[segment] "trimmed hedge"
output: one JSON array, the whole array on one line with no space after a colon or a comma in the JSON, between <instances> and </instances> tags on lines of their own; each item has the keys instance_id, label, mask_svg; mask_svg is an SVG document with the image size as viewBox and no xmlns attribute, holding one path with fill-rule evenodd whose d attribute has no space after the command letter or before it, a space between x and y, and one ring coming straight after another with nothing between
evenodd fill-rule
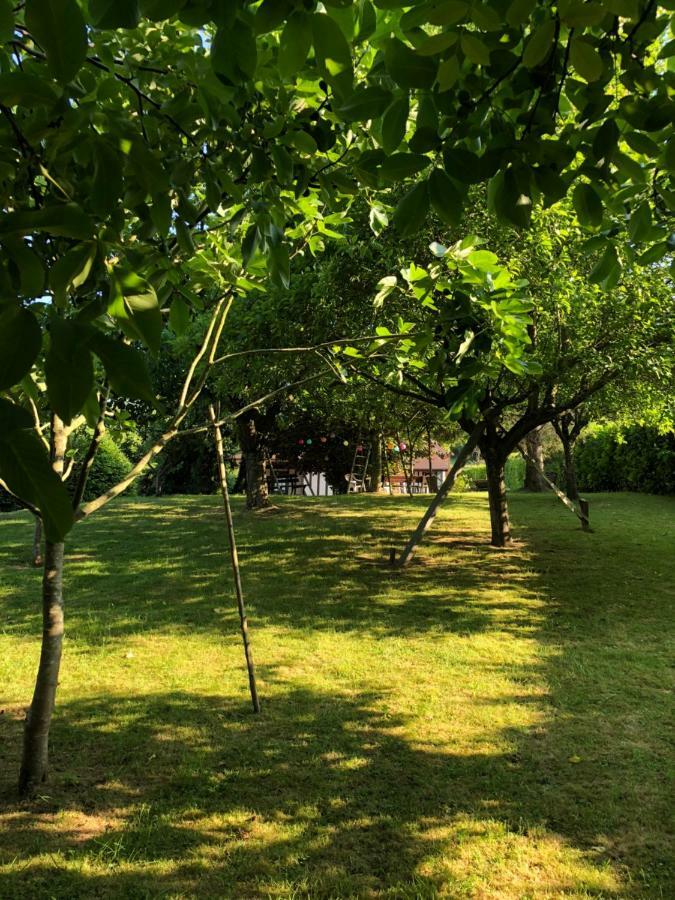
<instances>
[{"instance_id":1,"label":"trimmed hedge","mask_svg":"<svg viewBox=\"0 0 675 900\"><path fill-rule=\"evenodd\" d=\"M508 491L521 490L524 484L525 462L519 454L514 454L507 459L505 466L505 483ZM467 464L458 477L456 489L461 492L477 490L475 483L486 480L486 467L484 463Z\"/></svg>"},{"instance_id":2,"label":"trimmed hedge","mask_svg":"<svg viewBox=\"0 0 675 900\"><path fill-rule=\"evenodd\" d=\"M113 441L110 437L104 436L99 447L87 480L84 497L85 502L91 500L110 489L129 473L132 467L131 462L124 452ZM77 483L78 470L76 470L68 481L71 487ZM134 484L125 493L132 494L136 492Z\"/></svg>"},{"instance_id":3,"label":"trimmed hedge","mask_svg":"<svg viewBox=\"0 0 675 900\"><path fill-rule=\"evenodd\" d=\"M574 451L579 489L583 491L633 491L647 493L668 494L675 493L675 433L661 434L653 427L633 426L622 432L614 425L600 427L580 441Z\"/></svg>"}]
</instances>

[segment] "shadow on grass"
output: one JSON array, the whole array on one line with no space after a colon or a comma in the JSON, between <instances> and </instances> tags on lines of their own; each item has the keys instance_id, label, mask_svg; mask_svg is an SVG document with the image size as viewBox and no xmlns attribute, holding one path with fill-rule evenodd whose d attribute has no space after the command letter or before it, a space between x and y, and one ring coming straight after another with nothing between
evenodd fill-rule
<instances>
[{"instance_id":1,"label":"shadow on grass","mask_svg":"<svg viewBox=\"0 0 675 900\"><path fill-rule=\"evenodd\" d=\"M247 584L258 622L301 629L361 630L373 637L439 635L448 630L471 637L490 630L525 635L541 645L540 664L515 671L510 681L546 685L545 714L538 726L506 728L499 737L510 751L453 753L451 738L442 749L405 735L406 717L389 713L386 696L376 690L323 692L284 683L270 668L263 716L255 720L245 706L186 692L61 704L54 727L54 794L32 807L7 804L2 859L38 857L25 872L14 870L0 878L0 897L306 896L311 898L472 896L491 859L485 843L508 844L507 875L512 877L522 856L542 874L520 873L532 896L668 897L670 875L669 800L664 788L669 755L667 662L672 564L661 514L672 508L655 497L620 507L600 497L594 504L597 534L581 535L568 513L547 502L515 497L511 506L521 547L512 554L496 554L462 527L432 536L419 565L400 576L366 567L353 558L353 536L386 546L399 531L400 501L372 528L360 505L301 505L271 520L248 520L240 529ZM160 526L171 508L172 529L149 527L131 537L125 508L82 531L76 540L70 591L96 603L103 626L84 620L72 628L106 628L113 637L139 629L139 620L126 621L143 593L145 628L213 630L212 608L223 575L201 573L219 558L223 531L215 504L188 501L152 514ZM109 557L92 572L77 554L96 558L107 541L129 562L125 572ZM119 824L93 836L76 822L79 813L94 831L96 819ZM105 573L115 574L115 601L97 592ZM17 746L19 723L5 723L6 741ZM498 700L507 704L531 702L533 697L514 693ZM148 559L156 568L139 586L140 566ZM49 862L49 853L65 853L69 867ZM472 694L466 702L476 706L498 701ZM50 817L58 809L63 817L62 832ZM617 883L603 866L610 863L622 879ZM497 889L492 896L528 896ZM492 662L478 659L476 665L487 672Z\"/></svg>"},{"instance_id":2,"label":"shadow on grass","mask_svg":"<svg viewBox=\"0 0 675 900\"><path fill-rule=\"evenodd\" d=\"M373 499L351 497L284 501L279 516L259 517L239 511L236 520L245 592L252 617L260 624L339 631L359 631L376 636L455 632L472 634L493 626L491 611L496 583L529 594L526 569L489 547L487 531L478 535L468 527L454 527L449 556L441 546L433 559L433 575L427 570L422 555L405 574L393 571L385 565L390 545L399 547L426 505L428 498L378 498L376 518L368 515ZM69 626L81 642L93 644L147 631L213 631L221 622L234 626L235 616L222 515L217 498L171 498L171 502L130 500L77 527L67 548L66 587ZM16 563L28 552L15 538L0 549L0 566L14 566L22 588L7 629L14 634L39 630L37 595L40 574ZM519 630L532 616L531 604L502 605L501 628ZM115 591L108 590L110 576L114 578Z\"/></svg>"},{"instance_id":3,"label":"shadow on grass","mask_svg":"<svg viewBox=\"0 0 675 900\"><path fill-rule=\"evenodd\" d=\"M373 693L354 696L288 689L272 696L259 720L238 704L224 704L216 698L177 693L114 701L107 698L63 705L53 730L59 761L74 756L74 768L65 771L57 765L51 780L69 786L69 794L5 809L3 858L37 856L29 868L0 875L0 897L306 896L311 898L380 896L435 897L441 889L467 891L472 884L475 844L512 836L513 851L530 838L546 845L545 830L550 826L552 778L536 765L527 735L513 734L520 746L516 753L459 755L416 748L398 734L403 720L385 713L383 698ZM608 882L588 865L556 867L558 846L541 854L555 868L545 887L556 891L585 890L596 896ZM86 816L90 832L97 815L119 820L120 826L89 836L77 814ZM445 868L425 875L423 862L433 856L445 857ZM58 808L61 825L47 827L48 814ZM68 861L62 866L50 854Z\"/></svg>"}]
</instances>

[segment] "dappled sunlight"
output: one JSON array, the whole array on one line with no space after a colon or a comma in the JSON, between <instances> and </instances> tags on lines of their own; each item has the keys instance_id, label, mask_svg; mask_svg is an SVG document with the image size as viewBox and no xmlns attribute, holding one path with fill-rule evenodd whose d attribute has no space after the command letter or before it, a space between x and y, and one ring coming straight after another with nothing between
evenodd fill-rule
<instances>
[{"instance_id":1,"label":"dappled sunlight","mask_svg":"<svg viewBox=\"0 0 675 900\"><path fill-rule=\"evenodd\" d=\"M30 538L29 518L12 515L0 523L12 540L0 543L2 556L19 564L3 568L4 633L0 637L0 676L9 696L0 723L3 759L0 787L0 896L117 896L356 897L536 897L645 896L662 881L668 854L663 778L667 763L667 656L666 529L657 529L654 562L645 566L642 540L650 519L664 509L659 498L643 498L614 535L612 500L594 499L595 535L580 534L572 517L545 498L512 497L516 546L505 553L489 549L484 496L466 496L449 503L411 568L399 573L385 567L388 546L400 545L422 510L425 498L282 499L276 517L247 516L237 502L236 519L263 709L259 718L251 714L218 498L131 499L75 530L67 572L67 642L54 727L51 780L33 804L17 804L12 796L23 710L30 693L38 647L36 596L40 575L23 564L20 534ZM598 561L598 542L615 561L611 572ZM151 509L157 524L137 519Z\"/></svg>"}]
</instances>

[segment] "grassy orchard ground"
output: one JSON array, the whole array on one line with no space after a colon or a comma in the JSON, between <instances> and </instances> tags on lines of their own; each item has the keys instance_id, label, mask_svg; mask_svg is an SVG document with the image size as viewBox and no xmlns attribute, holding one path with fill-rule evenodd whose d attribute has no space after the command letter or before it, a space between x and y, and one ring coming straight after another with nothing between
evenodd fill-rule
<instances>
[{"instance_id":1,"label":"grassy orchard ground","mask_svg":"<svg viewBox=\"0 0 675 900\"><path fill-rule=\"evenodd\" d=\"M13 797L23 709L29 698L38 655L38 573L26 566L32 527L23 513L0 516L1 589L0 681L4 697L0 733L0 897L148 897L459 897L498 898L672 896L667 778L669 693L668 636L674 570L672 500L638 495L597 495L591 507L596 534L583 535L572 516L551 496L511 496L517 546L509 553L490 550L485 495L454 497L442 514L427 546L409 572L396 575L374 563L415 524L425 498L282 499L278 514L236 515L264 707L259 720L251 715L226 557L222 516L217 497L122 501L76 529L70 548L66 583L68 634L53 736L52 777L38 800L22 806Z\"/></svg>"}]
</instances>

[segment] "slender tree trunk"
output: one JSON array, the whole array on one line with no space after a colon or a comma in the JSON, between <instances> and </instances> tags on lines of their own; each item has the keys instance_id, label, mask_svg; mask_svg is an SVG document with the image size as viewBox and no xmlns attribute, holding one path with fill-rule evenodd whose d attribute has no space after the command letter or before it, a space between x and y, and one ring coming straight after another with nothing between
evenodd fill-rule
<instances>
[{"instance_id":1,"label":"slender tree trunk","mask_svg":"<svg viewBox=\"0 0 675 900\"><path fill-rule=\"evenodd\" d=\"M35 516L32 552L32 558L33 566L37 568L42 566L44 561L42 550L42 521L39 516Z\"/></svg>"},{"instance_id":2,"label":"slender tree trunk","mask_svg":"<svg viewBox=\"0 0 675 900\"><path fill-rule=\"evenodd\" d=\"M47 777L48 761L49 733L59 675L64 629L64 611L62 582L64 559L64 543L45 540L42 588L42 607L43 629L40 659L32 701L25 720L23 749L19 780L19 792L22 797L30 797ZM54 413L51 422L51 454L52 467L59 477L63 476L68 437L64 422Z\"/></svg>"},{"instance_id":3,"label":"slender tree trunk","mask_svg":"<svg viewBox=\"0 0 675 900\"><path fill-rule=\"evenodd\" d=\"M382 444L380 435L375 434L370 436L371 457L370 470L370 478L368 486L368 492L373 493L379 493L382 488Z\"/></svg>"},{"instance_id":4,"label":"slender tree trunk","mask_svg":"<svg viewBox=\"0 0 675 900\"><path fill-rule=\"evenodd\" d=\"M504 476L505 460L503 455L493 448L482 452L485 459L488 485L488 492L491 527L491 544L496 547L505 547L511 540L510 528Z\"/></svg>"},{"instance_id":5,"label":"slender tree trunk","mask_svg":"<svg viewBox=\"0 0 675 900\"><path fill-rule=\"evenodd\" d=\"M48 748L50 724L54 707L61 658L64 629L64 618L62 580L64 555L64 544L46 541L45 547L44 571L42 589L43 634L40 660L33 698L25 721L23 751L19 780L19 792L22 797L31 796L46 779L48 767Z\"/></svg>"},{"instance_id":6,"label":"slender tree trunk","mask_svg":"<svg viewBox=\"0 0 675 900\"><path fill-rule=\"evenodd\" d=\"M538 427L528 435L525 440L528 456L534 460L536 465L526 458L524 488L528 492L544 492L545 486L539 473L544 467L544 455L541 437L541 431Z\"/></svg>"},{"instance_id":7,"label":"slender tree trunk","mask_svg":"<svg viewBox=\"0 0 675 900\"><path fill-rule=\"evenodd\" d=\"M237 419L239 441L242 452L246 476L246 505L248 509L260 509L269 506L269 495L266 474L265 461L260 444L260 438L256 426L256 421L252 415L243 419Z\"/></svg>"},{"instance_id":8,"label":"slender tree trunk","mask_svg":"<svg viewBox=\"0 0 675 900\"><path fill-rule=\"evenodd\" d=\"M211 403L209 410L211 420L213 427L220 483L226 519L232 570L240 620L240 625L248 674L251 699L254 711L259 714L260 708L254 662L249 637L248 622L243 594L234 526L227 484L227 477L221 430L218 425L214 408Z\"/></svg>"},{"instance_id":9,"label":"slender tree trunk","mask_svg":"<svg viewBox=\"0 0 675 900\"><path fill-rule=\"evenodd\" d=\"M563 432L561 439L563 445L564 461L564 469L566 489L567 496L572 500L579 501L579 496L574 457L574 442L568 435Z\"/></svg>"}]
</instances>

